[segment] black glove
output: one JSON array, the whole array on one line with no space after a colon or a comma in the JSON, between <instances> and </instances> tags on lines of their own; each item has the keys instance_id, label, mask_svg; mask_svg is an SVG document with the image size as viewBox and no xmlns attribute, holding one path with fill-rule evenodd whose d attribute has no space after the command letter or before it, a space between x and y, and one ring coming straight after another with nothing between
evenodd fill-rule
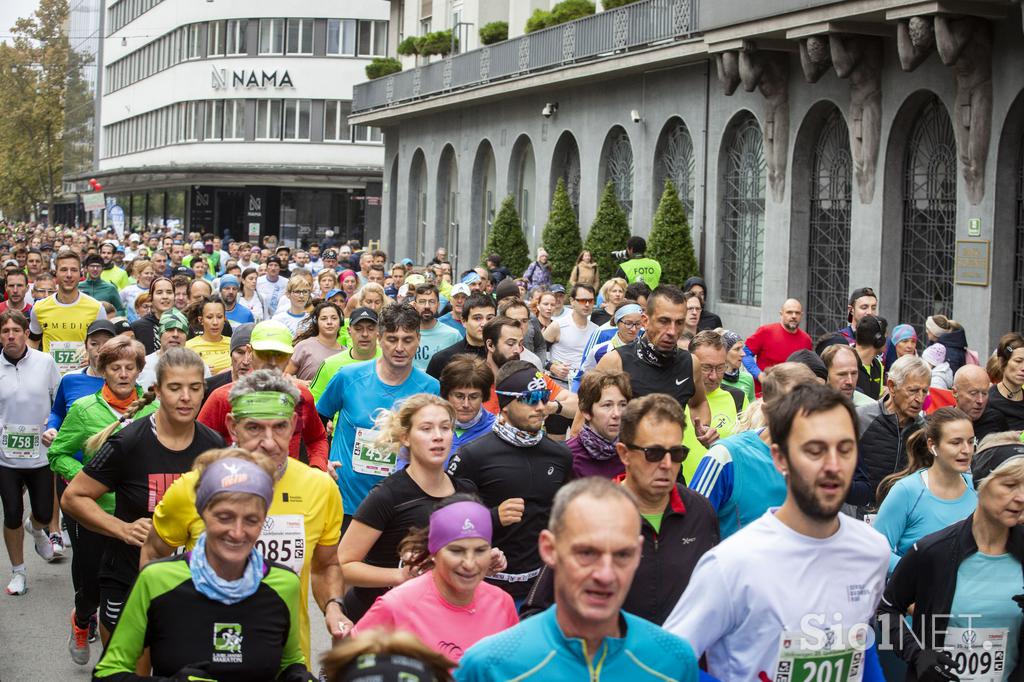
<instances>
[{"instance_id":1,"label":"black glove","mask_svg":"<svg viewBox=\"0 0 1024 682\"><path fill-rule=\"evenodd\" d=\"M1016 595L1012 597L1013 600L1022 611L1024 611L1024 594L1019 594L1021 595Z\"/></svg>"},{"instance_id":2,"label":"black glove","mask_svg":"<svg viewBox=\"0 0 1024 682\"><path fill-rule=\"evenodd\" d=\"M216 682L218 681L209 674L208 669L212 664L208 661L202 661L185 665L169 678L170 682Z\"/></svg>"},{"instance_id":3,"label":"black glove","mask_svg":"<svg viewBox=\"0 0 1024 682\"><path fill-rule=\"evenodd\" d=\"M959 682L959 678L955 671L955 662L948 652L925 649L921 651L915 663L916 674L918 682Z\"/></svg>"}]
</instances>

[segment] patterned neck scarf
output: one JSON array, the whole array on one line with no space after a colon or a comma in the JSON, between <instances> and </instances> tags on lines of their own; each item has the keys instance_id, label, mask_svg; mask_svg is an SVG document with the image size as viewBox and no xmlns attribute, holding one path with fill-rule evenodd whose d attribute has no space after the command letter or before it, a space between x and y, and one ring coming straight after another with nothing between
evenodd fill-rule
<instances>
[{"instance_id":1,"label":"patterned neck scarf","mask_svg":"<svg viewBox=\"0 0 1024 682\"><path fill-rule=\"evenodd\" d=\"M675 349L669 352L665 352L658 349L650 342L646 335L637 339L635 347L637 356L642 362L651 366L659 368L667 366L675 358Z\"/></svg>"},{"instance_id":2,"label":"patterned neck scarf","mask_svg":"<svg viewBox=\"0 0 1024 682\"><path fill-rule=\"evenodd\" d=\"M534 433L528 432L517 428L513 426L505 419L504 415L499 415L494 424L493 429L494 433L500 438L514 447L527 448L537 445L544 438L544 432L543 428L539 431Z\"/></svg>"},{"instance_id":3,"label":"patterned neck scarf","mask_svg":"<svg viewBox=\"0 0 1024 682\"><path fill-rule=\"evenodd\" d=\"M590 458L597 461L607 461L617 456L615 445L616 441L609 441L593 430L589 424L585 424L577 436Z\"/></svg>"}]
</instances>

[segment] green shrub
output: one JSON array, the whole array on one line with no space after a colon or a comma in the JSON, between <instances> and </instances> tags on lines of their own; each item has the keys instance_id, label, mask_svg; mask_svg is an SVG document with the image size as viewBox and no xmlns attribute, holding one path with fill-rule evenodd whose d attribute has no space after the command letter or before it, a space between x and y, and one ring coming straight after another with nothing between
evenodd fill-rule
<instances>
[{"instance_id":1,"label":"green shrub","mask_svg":"<svg viewBox=\"0 0 1024 682\"><path fill-rule=\"evenodd\" d=\"M686 279L699 273L692 236L684 206L679 197L677 189L672 181L667 179L654 219L652 229L647 242L648 246L646 255L659 261L662 267L661 283L671 284L681 286Z\"/></svg>"},{"instance_id":2,"label":"green shrub","mask_svg":"<svg viewBox=\"0 0 1024 682\"><path fill-rule=\"evenodd\" d=\"M365 67L366 77L370 80L402 71L402 65L396 58L384 58L376 57Z\"/></svg>"},{"instance_id":3,"label":"green shrub","mask_svg":"<svg viewBox=\"0 0 1024 682\"><path fill-rule=\"evenodd\" d=\"M525 29L525 33L530 33L547 28L553 24L554 20L552 13L548 11L540 9L536 9L527 21Z\"/></svg>"},{"instance_id":4,"label":"green shrub","mask_svg":"<svg viewBox=\"0 0 1024 682\"><path fill-rule=\"evenodd\" d=\"M505 21L495 21L484 25L479 30L479 35L481 44L488 45L507 40L508 38L508 23Z\"/></svg>"},{"instance_id":5,"label":"green shrub","mask_svg":"<svg viewBox=\"0 0 1024 682\"><path fill-rule=\"evenodd\" d=\"M586 238L584 248L591 251L594 261L598 263L602 278L609 279L616 270L618 265L611 255L611 252L624 249L626 242L631 235L628 220L620 205L612 183L608 182L603 191L597 213Z\"/></svg>"},{"instance_id":6,"label":"green shrub","mask_svg":"<svg viewBox=\"0 0 1024 682\"><path fill-rule=\"evenodd\" d=\"M418 46L418 54L425 56L436 55L447 55L451 52L452 46L452 31L449 29L429 33L423 36ZM459 46L457 37L455 40L455 47Z\"/></svg>"},{"instance_id":7,"label":"green shrub","mask_svg":"<svg viewBox=\"0 0 1024 682\"><path fill-rule=\"evenodd\" d=\"M411 56L419 54L419 38L415 36L408 36L400 42L397 48L397 54L404 56Z\"/></svg>"},{"instance_id":8,"label":"green shrub","mask_svg":"<svg viewBox=\"0 0 1024 682\"><path fill-rule=\"evenodd\" d=\"M553 198L547 222L542 234L542 244L549 254L553 281L567 285L572 269L579 254L583 248L578 226L578 222L565 186L564 179L559 178Z\"/></svg>"},{"instance_id":9,"label":"green shrub","mask_svg":"<svg viewBox=\"0 0 1024 682\"><path fill-rule=\"evenodd\" d=\"M637 0L602 0L602 5L604 10L608 10L617 8L639 1Z\"/></svg>"},{"instance_id":10,"label":"green shrub","mask_svg":"<svg viewBox=\"0 0 1024 682\"><path fill-rule=\"evenodd\" d=\"M551 12L555 21L550 25L556 25L587 16L595 14L596 10L595 4L589 0L563 0L552 8Z\"/></svg>"},{"instance_id":11,"label":"green shrub","mask_svg":"<svg viewBox=\"0 0 1024 682\"><path fill-rule=\"evenodd\" d=\"M525 271L530 262L529 248L522 230L521 221L516 209L513 196L509 195L503 201L495 219L485 248L481 257L481 265L485 265L485 261L488 254L495 253L500 254L503 260L503 264L513 273L517 275Z\"/></svg>"}]
</instances>

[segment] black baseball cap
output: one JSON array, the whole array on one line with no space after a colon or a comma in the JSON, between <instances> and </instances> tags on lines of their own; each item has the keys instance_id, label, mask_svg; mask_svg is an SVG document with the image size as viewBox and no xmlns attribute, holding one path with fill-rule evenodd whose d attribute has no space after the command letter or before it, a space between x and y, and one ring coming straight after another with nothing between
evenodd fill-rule
<instances>
[{"instance_id":1,"label":"black baseball cap","mask_svg":"<svg viewBox=\"0 0 1024 682\"><path fill-rule=\"evenodd\" d=\"M192 269L184 265L180 265L175 267L172 271L172 276L185 275L194 278L194 273Z\"/></svg>"},{"instance_id":2,"label":"black baseball cap","mask_svg":"<svg viewBox=\"0 0 1024 682\"><path fill-rule=\"evenodd\" d=\"M122 317L115 320L111 322L115 330L116 335L123 334L132 331L131 324L126 320L128 319Z\"/></svg>"},{"instance_id":3,"label":"black baseball cap","mask_svg":"<svg viewBox=\"0 0 1024 682\"><path fill-rule=\"evenodd\" d=\"M338 252L333 249L328 249L322 253L322 259L338 259Z\"/></svg>"},{"instance_id":4,"label":"black baseball cap","mask_svg":"<svg viewBox=\"0 0 1024 682\"><path fill-rule=\"evenodd\" d=\"M368 307L359 307L353 311L349 319L350 326L362 321L370 321L377 325L378 321L378 315L374 310Z\"/></svg>"},{"instance_id":5,"label":"black baseball cap","mask_svg":"<svg viewBox=\"0 0 1024 682\"><path fill-rule=\"evenodd\" d=\"M95 264L104 265L104 260L100 255L96 254L90 254L84 259L83 264L85 266L89 266Z\"/></svg>"},{"instance_id":6,"label":"black baseball cap","mask_svg":"<svg viewBox=\"0 0 1024 682\"><path fill-rule=\"evenodd\" d=\"M118 332L113 322L104 319L102 320L95 320L87 327L87 338L95 333L102 332L109 334L112 336L116 336Z\"/></svg>"},{"instance_id":7,"label":"black baseball cap","mask_svg":"<svg viewBox=\"0 0 1024 682\"><path fill-rule=\"evenodd\" d=\"M1024 457L1024 443L1010 443L986 448L973 457L972 470L973 484L976 489L981 481L1007 461L1019 457Z\"/></svg>"},{"instance_id":8,"label":"black baseball cap","mask_svg":"<svg viewBox=\"0 0 1024 682\"><path fill-rule=\"evenodd\" d=\"M848 305L853 306L858 299L862 297L873 297L877 299L877 295L873 288L869 287L862 287L854 290L851 294Z\"/></svg>"},{"instance_id":9,"label":"black baseball cap","mask_svg":"<svg viewBox=\"0 0 1024 682\"><path fill-rule=\"evenodd\" d=\"M276 263L280 266L282 263L281 259L277 255L272 255L266 259L266 264Z\"/></svg>"}]
</instances>

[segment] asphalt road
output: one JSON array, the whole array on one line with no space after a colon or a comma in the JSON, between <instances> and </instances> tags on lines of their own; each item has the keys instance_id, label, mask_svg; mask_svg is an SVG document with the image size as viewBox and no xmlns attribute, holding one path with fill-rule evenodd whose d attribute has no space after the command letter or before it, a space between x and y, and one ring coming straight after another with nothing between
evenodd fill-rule
<instances>
[{"instance_id":1,"label":"asphalt road","mask_svg":"<svg viewBox=\"0 0 1024 682\"><path fill-rule=\"evenodd\" d=\"M70 551L63 562L47 564L34 551L26 535L25 549L29 591L25 595L14 597L2 592L10 578L10 568L5 551L0 550L0 656L0 682L88 681L102 651L99 641L92 645L92 655L88 665L78 666L71 661L67 648L67 640L70 633L70 611L73 605L73 593L70 574ZM330 645L322 616L310 596L313 658L317 659Z\"/></svg>"}]
</instances>

